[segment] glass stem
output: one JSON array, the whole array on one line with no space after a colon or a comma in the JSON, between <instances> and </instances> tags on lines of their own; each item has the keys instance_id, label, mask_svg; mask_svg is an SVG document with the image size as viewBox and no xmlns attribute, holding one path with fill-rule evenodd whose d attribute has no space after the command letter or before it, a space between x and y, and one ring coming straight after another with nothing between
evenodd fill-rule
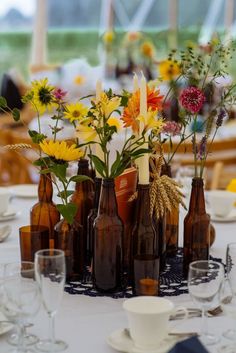
<instances>
[{"instance_id":1,"label":"glass stem","mask_svg":"<svg viewBox=\"0 0 236 353\"><path fill-rule=\"evenodd\" d=\"M50 313L49 316L49 339L52 344L56 343L55 342L55 315Z\"/></svg>"},{"instance_id":2,"label":"glass stem","mask_svg":"<svg viewBox=\"0 0 236 353\"><path fill-rule=\"evenodd\" d=\"M204 305L202 307L202 322L201 331L201 335L207 335L208 333L208 327L207 322L206 309Z\"/></svg>"},{"instance_id":3,"label":"glass stem","mask_svg":"<svg viewBox=\"0 0 236 353\"><path fill-rule=\"evenodd\" d=\"M17 350L19 353L23 353L25 352L24 339L25 328L23 324L19 324L18 327L18 339Z\"/></svg>"}]
</instances>

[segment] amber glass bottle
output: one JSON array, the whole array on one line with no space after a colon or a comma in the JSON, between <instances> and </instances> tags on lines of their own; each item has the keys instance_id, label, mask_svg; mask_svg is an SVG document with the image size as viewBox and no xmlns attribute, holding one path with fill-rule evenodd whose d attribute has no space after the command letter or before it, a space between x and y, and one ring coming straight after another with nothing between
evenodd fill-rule
<instances>
[{"instance_id":1,"label":"amber glass bottle","mask_svg":"<svg viewBox=\"0 0 236 353\"><path fill-rule=\"evenodd\" d=\"M95 188L93 208L90 211L87 221L87 234L89 238L89 250L88 248L89 263L91 263L92 257L93 259L94 245L94 223L96 216L97 218L99 203L101 188L102 179L100 178L95 177L94 181L95 185Z\"/></svg>"},{"instance_id":2,"label":"amber glass bottle","mask_svg":"<svg viewBox=\"0 0 236 353\"><path fill-rule=\"evenodd\" d=\"M210 216L206 212L205 208L205 204L203 184L203 178L193 178L192 183L192 188L190 201L189 210L184 220L184 274L187 275L190 262L197 260L207 260L209 256L210 236Z\"/></svg>"},{"instance_id":3,"label":"amber glass bottle","mask_svg":"<svg viewBox=\"0 0 236 353\"><path fill-rule=\"evenodd\" d=\"M171 209L171 212L167 210L166 213L166 228L165 232L166 250L166 255L169 256L175 256L178 249L179 228L179 207ZM172 174L170 165L164 164L162 166L161 175L166 175L171 178L172 178Z\"/></svg>"},{"instance_id":4,"label":"amber glass bottle","mask_svg":"<svg viewBox=\"0 0 236 353\"><path fill-rule=\"evenodd\" d=\"M97 290L104 292L112 292L121 288L122 284L123 271L122 256L122 241L124 228L121 219L118 215L117 202L115 192L114 179L104 179L102 182L101 192L98 211L98 215L94 222L94 248L93 271L94 284Z\"/></svg>"},{"instance_id":5,"label":"amber glass bottle","mask_svg":"<svg viewBox=\"0 0 236 353\"><path fill-rule=\"evenodd\" d=\"M81 279L84 269L84 263L83 240L83 228L75 219L71 225L63 218L55 227L55 248L63 250L65 252L66 272L66 281L72 281L76 280Z\"/></svg>"},{"instance_id":6,"label":"amber glass bottle","mask_svg":"<svg viewBox=\"0 0 236 353\"><path fill-rule=\"evenodd\" d=\"M88 243L89 240L87 234L87 219L90 211L93 206L94 190L94 186L91 180L87 180L85 181L76 183L75 191L72 196L70 201L75 204L76 204L77 208L77 212L75 218L78 222L83 228L84 259L87 257ZM91 176L91 173L89 169L89 164L87 159L80 159L78 163L78 175L82 175Z\"/></svg>"},{"instance_id":7,"label":"amber glass bottle","mask_svg":"<svg viewBox=\"0 0 236 353\"><path fill-rule=\"evenodd\" d=\"M135 295L154 295L158 294L159 278L159 264L160 260L158 255L159 253L159 246L155 230L150 213L150 194L149 196L150 189L149 185L144 185L138 184L138 198L136 204L135 217L135 221L132 233L131 244L131 259L132 281L133 291Z\"/></svg>"},{"instance_id":8,"label":"amber glass bottle","mask_svg":"<svg viewBox=\"0 0 236 353\"><path fill-rule=\"evenodd\" d=\"M38 202L31 208L30 215L30 225L40 225L47 226L49 229L50 247L53 248L54 246L54 226L59 222L60 218L60 214L52 200L53 192L52 182L50 173L46 174L41 174L38 187Z\"/></svg>"}]
</instances>

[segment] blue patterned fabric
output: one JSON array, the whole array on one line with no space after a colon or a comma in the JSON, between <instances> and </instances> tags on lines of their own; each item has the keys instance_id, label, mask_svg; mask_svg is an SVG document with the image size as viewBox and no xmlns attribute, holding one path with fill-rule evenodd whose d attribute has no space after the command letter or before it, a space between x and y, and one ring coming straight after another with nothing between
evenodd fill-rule
<instances>
[{"instance_id":1,"label":"blue patterned fabric","mask_svg":"<svg viewBox=\"0 0 236 353\"><path fill-rule=\"evenodd\" d=\"M188 293L187 280L183 277L182 272L183 254L183 250L181 247L178 251L176 256L172 258L168 258L165 271L162 272L160 276L160 291L159 296L176 296L181 294ZM87 295L93 297L104 296L108 296L115 299L122 298L128 298L133 296L131 287L127 286L124 290L114 293L110 294L106 294L98 292L93 286L92 281L91 275L88 271L82 280L77 282L71 282L67 283L65 287L65 291L70 294L80 294ZM218 262L222 262L222 259L212 258L210 259Z\"/></svg>"}]
</instances>

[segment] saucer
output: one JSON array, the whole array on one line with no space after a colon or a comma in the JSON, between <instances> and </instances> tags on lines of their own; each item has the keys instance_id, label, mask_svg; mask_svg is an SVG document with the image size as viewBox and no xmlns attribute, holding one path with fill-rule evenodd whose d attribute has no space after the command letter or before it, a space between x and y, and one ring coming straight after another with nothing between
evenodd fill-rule
<instances>
[{"instance_id":1,"label":"saucer","mask_svg":"<svg viewBox=\"0 0 236 353\"><path fill-rule=\"evenodd\" d=\"M143 349L135 347L135 346L131 338L125 333L124 329L119 329L111 333L107 339L107 344L117 351L128 353L165 353L169 351L173 346L176 342L176 338L171 336L165 339L155 348L148 350L150 349Z\"/></svg>"},{"instance_id":2,"label":"saucer","mask_svg":"<svg viewBox=\"0 0 236 353\"><path fill-rule=\"evenodd\" d=\"M223 217L217 216L213 214L211 214L211 220L215 222L220 222L224 223L225 221L225 223L230 222L236 222L236 209L234 208L227 216Z\"/></svg>"},{"instance_id":3,"label":"saucer","mask_svg":"<svg viewBox=\"0 0 236 353\"><path fill-rule=\"evenodd\" d=\"M12 186L9 188L11 193L13 197L26 198L36 198L38 194L38 185L36 184L18 184L20 185L16 185Z\"/></svg>"},{"instance_id":4,"label":"saucer","mask_svg":"<svg viewBox=\"0 0 236 353\"><path fill-rule=\"evenodd\" d=\"M20 215L20 211L16 211L16 210L10 207L9 208L6 212L5 212L1 214L0 215L0 222L5 221L11 220L16 218L16 217Z\"/></svg>"}]
</instances>

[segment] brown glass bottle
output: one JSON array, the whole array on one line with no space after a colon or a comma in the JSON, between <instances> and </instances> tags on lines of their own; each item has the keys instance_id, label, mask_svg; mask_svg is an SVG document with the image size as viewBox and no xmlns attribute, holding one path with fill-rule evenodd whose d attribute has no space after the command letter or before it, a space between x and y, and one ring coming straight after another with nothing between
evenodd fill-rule
<instances>
[{"instance_id":1,"label":"brown glass bottle","mask_svg":"<svg viewBox=\"0 0 236 353\"><path fill-rule=\"evenodd\" d=\"M93 271L94 284L97 290L104 292L112 292L121 288L122 284L123 270L123 266L122 262L123 258L122 253L122 244L124 227L120 217L118 215L117 202L115 192L114 179L104 179L102 182L101 192L98 211L98 215L94 222L94 248Z\"/></svg>"},{"instance_id":2,"label":"brown glass bottle","mask_svg":"<svg viewBox=\"0 0 236 353\"><path fill-rule=\"evenodd\" d=\"M65 252L66 272L66 281L72 281L76 280L81 279L84 269L84 263L83 240L83 228L75 219L71 225L63 218L55 227L55 248L63 250Z\"/></svg>"},{"instance_id":3,"label":"brown glass bottle","mask_svg":"<svg viewBox=\"0 0 236 353\"><path fill-rule=\"evenodd\" d=\"M178 248L179 230L179 207L171 209L171 212L167 210L166 211L166 228L165 232L166 250L166 255L169 256L175 256L177 252ZM172 178L171 166L166 164L162 165L161 175L166 175L171 178Z\"/></svg>"},{"instance_id":4,"label":"brown glass bottle","mask_svg":"<svg viewBox=\"0 0 236 353\"><path fill-rule=\"evenodd\" d=\"M94 181L95 185L94 200L93 207L90 211L87 221L87 234L89 238L89 246L88 251L89 261L91 264L91 259L93 258L94 246L94 223L96 216L97 218L99 203L101 188L102 179L100 178L95 177Z\"/></svg>"},{"instance_id":5,"label":"brown glass bottle","mask_svg":"<svg viewBox=\"0 0 236 353\"><path fill-rule=\"evenodd\" d=\"M200 260L207 260L209 256L210 236L210 216L206 212L205 208L205 204L203 182L203 178L193 178L192 183L192 188L190 200L189 210L184 220L184 274L187 275L188 271L189 264L193 261Z\"/></svg>"},{"instance_id":6,"label":"brown glass bottle","mask_svg":"<svg viewBox=\"0 0 236 353\"><path fill-rule=\"evenodd\" d=\"M41 225L49 227L49 237L50 239L49 243L51 248L55 247L54 246L54 226L59 222L60 218L60 214L52 200L53 192L52 182L50 173L46 174L41 174L38 187L38 202L31 208L30 215L30 225Z\"/></svg>"},{"instance_id":7,"label":"brown glass bottle","mask_svg":"<svg viewBox=\"0 0 236 353\"><path fill-rule=\"evenodd\" d=\"M91 180L84 180L86 181L76 183L75 190L71 198L70 202L76 204L77 208L77 212L75 218L78 222L83 228L83 238L84 258L87 258L88 242L89 240L87 234L87 219L90 211L93 206L94 190L94 186ZM83 175L90 176L91 174L89 168L89 164L87 159L80 159L78 163L78 175Z\"/></svg>"},{"instance_id":8,"label":"brown glass bottle","mask_svg":"<svg viewBox=\"0 0 236 353\"><path fill-rule=\"evenodd\" d=\"M157 237L150 213L150 194L149 196L150 189L149 185L144 185L138 184L138 198L136 204L135 217L135 221L132 233L131 244L131 255L132 285L134 294L139 295L143 294L148 295L148 293L144 293L142 289L145 281L153 281L154 288L151 289L152 294L157 294L158 290L159 274L159 264L160 260L158 255L159 253Z\"/></svg>"}]
</instances>

